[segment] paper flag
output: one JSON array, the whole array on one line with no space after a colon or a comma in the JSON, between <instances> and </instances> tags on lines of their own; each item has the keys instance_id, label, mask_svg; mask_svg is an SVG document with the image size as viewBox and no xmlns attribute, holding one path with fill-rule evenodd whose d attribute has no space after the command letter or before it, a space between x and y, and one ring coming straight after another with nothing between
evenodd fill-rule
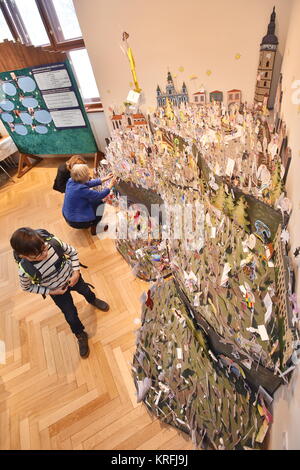
<instances>
[{"instance_id":1,"label":"paper flag","mask_svg":"<svg viewBox=\"0 0 300 470\"><path fill-rule=\"evenodd\" d=\"M262 341L266 341L270 339L269 338L265 325L258 325L258 332L262 340Z\"/></svg>"},{"instance_id":2,"label":"paper flag","mask_svg":"<svg viewBox=\"0 0 300 470\"><path fill-rule=\"evenodd\" d=\"M221 276L220 286L224 286L228 280L228 273L230 272L231 268L230 264L229 263L225 263L223 270L222 277Z\"/></svg>"},{"instance_id":3,"label":"paper flag","mask_svg":"<svg viewBox=\"0 0 300 470\"><path fill-rule=\"evenodd\" d=\"M265 323L268 323L269 319L270 320L272 313L272 306L273 304L270 296L268 292L264 297L263 302L266 308L265 319Z\"/></svg>"},{"instance_id":4,"label":"paper flag","mask_svg":"<svg viewBox=\"0 0 300 470\"><path fill-rule=\"evenodd\" d=\"M200 295L201 293L199 292L195 294L194 301L194 305L195 307L199 307L200 305Z\"/></svg>"},{"instance_id":5,"label":"paper flag","mask_svg":"<svg viewBox=\"0 0 300 470\"><path fill-rule=\"evenodd\" d=\"M138 403L142 401L144 399L148 392L152 384L151 378L145 377L143 381L137 381L137 385L138 389L137 394L137 401Z\"/></svg>"},{"instance_id":6,"label":"paper flag","mask_svg":"<svg viewBox=\"0 0 300 470\"><path fill-rule=\"evenodd\" d=\"M177 357L179 360L183 359L182 349L180 348L176 348Z\"/></svg>"},{"instance_id":7,"label":"paper flag","mask_svg":"<svg viewBox=\"0 0 300 470\"><path fill-rule=\"evenodd\" d=\"M260 428L255 440L256 440L256 442L262 443L265 437L268 430L268 421L265 419L261 427Z\"/></svg>"},{"instance_id":8,"label":"paper flag","mask_svg":"<svg viewBox=\"0 0 300 470\"><path fill-rule=\"evenodd\" d=\"M281 240L286 243L288 243L290 238L289 232L285 229L283 229L281 235Z\"/></svg>"},{"instance_id":9,"label":"paper flag","mask_svg":"<svg viewBox=\"0 0 300 470\"><path fill-rule=\"evenodd\" d=\"M230 158L228 158L227 163L225 174L230 177L232 176L234 167L235 165L235 160L234 160Z\"/></svg>"}]
</instances>

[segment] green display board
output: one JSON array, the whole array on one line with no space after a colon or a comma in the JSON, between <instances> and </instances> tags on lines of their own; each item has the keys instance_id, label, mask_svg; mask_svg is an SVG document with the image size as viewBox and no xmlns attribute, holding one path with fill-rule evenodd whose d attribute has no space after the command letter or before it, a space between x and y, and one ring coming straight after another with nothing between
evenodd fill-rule
<instances>
[{"instance_id":1,"label":"green display board","mask_svg":"<svg viewBox=\"0 0 300 470\"><path fill-rule=\"evenodd\" d=\"M94 153L98 150L70 63L68 60L64 62L0 73L0 117L6 128L20 152L36 155L55 154L71 154Z\"/></svg>"}]
</instances>

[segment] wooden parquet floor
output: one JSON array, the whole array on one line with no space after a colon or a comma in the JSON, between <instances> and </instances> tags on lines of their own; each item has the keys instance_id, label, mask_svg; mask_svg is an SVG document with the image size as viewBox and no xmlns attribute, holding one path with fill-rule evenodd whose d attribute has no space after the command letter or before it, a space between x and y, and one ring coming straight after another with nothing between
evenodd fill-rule
<instances>
[{"instance_id":1,"label":"wooden parquet floor","mask_svg":"<svg viewBox=\"0 0 300 470\"><path fill-rule=\"evenodd\" d=\"M52 185L60 159L46 159L15 183L9 182L0 189L0 340L5 346L5 358L1 354L0 375L0 449L92 449L145 450L149 449L176 450L192 449L191 441L172 427L165 425L149 414L144 405L136 403L135 389L131 375L130 364L135 347L135 332L139 326L140 310L140 296L148 284L135 278L128 266L116 250L112 240L101 240L90 235L89 231L72 229L65 222L61 214L63 195L52 190ZM20 226L30 226L34 228L46 228L78 249L81 261L90 267L82 272L84 278L96 287L97 295L110 303L110 312L103 313L88 305L80 295L74 294L80 317L89 335L90 357L83 361L79 355L76 340L64 318L51 299L44 300L41 296L23 292L19 287L16 265L13 260L9 240L11 233Z\"/></svg>"}]
</instances>

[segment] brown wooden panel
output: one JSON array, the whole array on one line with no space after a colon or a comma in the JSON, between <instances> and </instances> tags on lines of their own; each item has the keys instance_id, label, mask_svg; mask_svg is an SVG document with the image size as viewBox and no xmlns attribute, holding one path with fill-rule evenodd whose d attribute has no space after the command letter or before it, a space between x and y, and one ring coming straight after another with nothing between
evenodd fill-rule
<instances>
[{"instance_id":1,"label":"brown wooden panel","mask_svg":"<svg viewBox=\"0 0 300 470\"><path fill-rule=\"evenodd\" d=\"M63 52L51 51L43 47L27 46L23 44L11 41L5 41L0 44L0 72L4 72L12 70L18 70L23 68L32 67L65 61L67 59L67 55Z\"/></svg>"}]
</instances>

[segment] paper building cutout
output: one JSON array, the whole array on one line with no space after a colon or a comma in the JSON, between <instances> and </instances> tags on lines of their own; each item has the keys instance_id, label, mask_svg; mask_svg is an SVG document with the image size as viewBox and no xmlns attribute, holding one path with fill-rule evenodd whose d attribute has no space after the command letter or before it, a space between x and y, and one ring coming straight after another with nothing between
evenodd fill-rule
<instances>
[{"instance_id":1,"label":"paper building cutout","mask_svg":"<svg viewBox=\"0 0 300 470\"><path fill-rule=\"evenodd\" d=\"M120 114L114 114L111 118L112 123L113 127L114 130L123 128L127 128L140 127L147 126L147 123L144 115L141 113L127 114L124 113Z\"/></svg>"},{"instance_id":2,"label":"paper building cutout","mask_svg":"<svg viewBox=\"0 0 300 470\"><path fill-rule=\"evenodd\" d=\"M227 104L229 108L231 105L236 103L239 104L241 103L241 90L234 89L227 91Z\"/></svg>"},{"instance_id":3,"label":"paper building cutout","mask_svg":"<svg viewBox=\"0 0 300 470\"><path fill-rule=\"evenodd\" d=\"M210 91L209 97L210 95L210 102L216 101L217 102L222 102L223 100L223 95L222 91L216 90L211 92Z\"/></svg>"},{"instance_id":4,"label":"paper building cutout","mask_svg":"<svg viewBox=\"0 0 300 470\"><path fill-rule=\"evenodd\" d=\"M159 86L157 86L157 102L158 106L165 106L167 103L167 97L174 106L180 106L183 102L183 104L188 103L189 99L188 95L187 88L184 81L182 87L181 92L177 92L175 88L172 76L170 72L168 72L166 89L165 93L162 92Z\"/></svg>"},{"instance_id":5,"label":"paper building cutout","mask_svg":"<svg viewBox=\"0 0 300 470\"><path fill-rule=\"evenodd\" d=\"M196 104L205 104L206 102L206 93L204 89L201 89L201 90L197 92L192 95L193 96L193 100L192 102Z\"/></svg>"},{"instance_id":6,"label":"paper building cutout","mask_svg":"<svg viewBox=\"0 0 300 470\"><path fill-rule=\"evenodd\" d=\"M265 97L266 99L266 103L269 108L270 104L270 93L272 82L275 59L278 42L278 38L275 34L275 17L276 19L275 6L271 15L267 33L263 38L260 46L260 50L258 70L256 84L254 101L259 105L262 106Z\"/></svg>"}]
</instances>

